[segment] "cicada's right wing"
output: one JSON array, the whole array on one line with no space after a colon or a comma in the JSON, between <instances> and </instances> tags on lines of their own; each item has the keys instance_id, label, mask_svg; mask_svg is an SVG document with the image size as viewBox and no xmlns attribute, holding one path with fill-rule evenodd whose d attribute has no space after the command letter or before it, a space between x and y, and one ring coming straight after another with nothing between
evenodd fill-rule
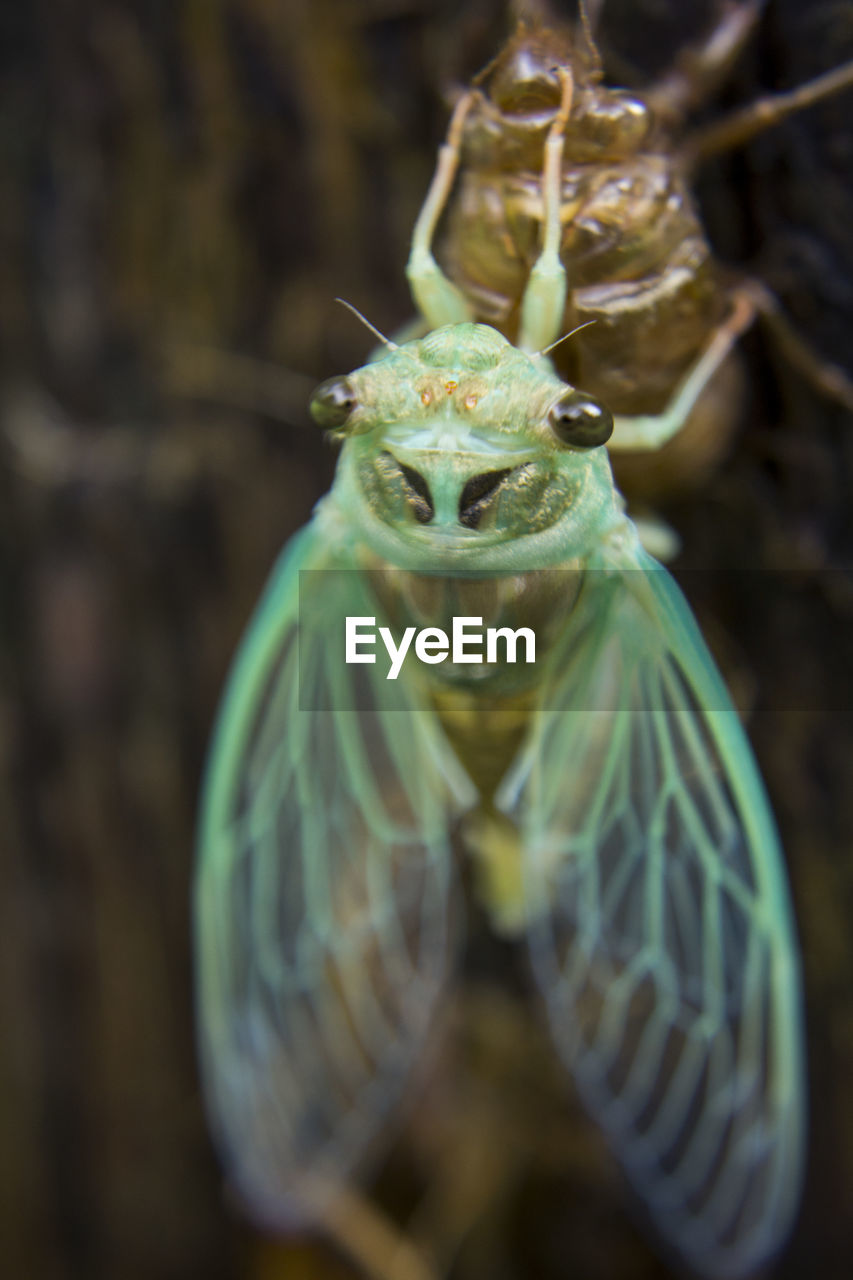
<instances>
[{"instance_id":1,"label":"cicada's right wing","mask_svg":"<svg viewBox=\"0 0 853 1280\"><path fill-rule=\"evenodd\" d=\"M555 1041L662 1235L701 1273L719 1278L754 1272L783 1241L797 1206L803 1163L804 1093L799 966L783 864L774 825L748 743L691 615L669 574L636 549L588 576L570 634L554 656L525 748L497 800L521 827L527 875L526 909L534 969L548 1006Z\"/></svg>"},{"instance_id":2,"label":"cicada's right wing","mask_svg":"<svg viewBox=\"0 0 853 1280\"><path fill-rule=\"evenodd\" d=\"M402 1091L430 1030L449 962L452 871L448 834L455 814L472 802L470 788L430 712L401 681L389 682L379 665L344 665L343 620L379 613L365 576L340 552L330 555L314 525L297 536L274 575L237 658L222 708L208 768L201 824L196 904L199 1034L207 1100L230 1174L255 1214L268 1225L284 1224L311 1214L360 1160Z\"/></svg>"}]
</instances>

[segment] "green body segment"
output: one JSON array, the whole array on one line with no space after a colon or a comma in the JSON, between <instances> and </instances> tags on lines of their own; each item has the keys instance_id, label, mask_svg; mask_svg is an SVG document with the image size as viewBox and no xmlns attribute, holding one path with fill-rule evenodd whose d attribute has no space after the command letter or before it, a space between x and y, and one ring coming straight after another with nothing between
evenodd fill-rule
<instances>
[{"instance_id":1,"label":"green body segment","mask_svg":"<svg viewBox=\"0 0 853 1280\"><path fill-rule=\"evenodd\" d=\"M237 658L211 752L201 823L197 904L200 1040L209 1106L229 1169L257 1216L276 1225L315 1213L370 1154L433 1032L456 952L452 831L463 817L481 894L497 930L526 939L557 1047L661 1234L699 1271L712 1276L747 1275L779 1248L797 1207L803 1160L803 1066L798 959L781 853L764 791L742 729L689 611L670 576L643 551L613 483L606 452L607 412L485 326L460 323L408 344L318 392L314 412L346 439L333 489L285 553ZM340 639L346 617L427 626L474 602L497 623L536 619L544 641L534 669L405 663L398 681L388 681L383 663L345 665Z\"/></svg>"}]
</instances>

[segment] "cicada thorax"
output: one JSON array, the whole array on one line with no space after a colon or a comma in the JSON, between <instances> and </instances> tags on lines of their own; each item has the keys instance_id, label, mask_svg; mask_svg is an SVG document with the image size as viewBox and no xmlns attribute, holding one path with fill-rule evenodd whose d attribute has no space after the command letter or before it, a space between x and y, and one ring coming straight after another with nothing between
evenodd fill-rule
<instances>
[{"instance_id":1,"label":"cicada thorax","mask_svg":"<svg viewBox=\"0 0 853 1280\"><path fill-rule=\"evenodd\" d=\"M531 629L535 635L536 663L505 661L506 650L500 648L501 662L468 664L453 663L452 655L438 666L419 666L415 677L423 682L451 743L484 801L488 802L512 760L523 737L549 651L564 632L577 602L584 576L580 567L485 577L451 577L408 572L373 562L370 572L371 584L388 626L399 636L407 627L438 628L451 636L454 618L481 618L483 628Z\"/></svg>"},{"instance_id":2,"label":"cicada thorax","mask_svg":"<svg viewBox=\"0 0 853 1280\"><path fill-rule=\"evenodd\" d=\"M589 324L555 351L552 358L560 375L603 400L616 415L660 415L730 309L726 282L699 220L687 173L668 130L657 124L648 105L636 94L606 87L585 43L563 30L521 27L480 79L464 123L457 183L449 203L439 257L447 273L464 293L477 318L495 326L513 341L517 340L523 293L542 244L544 206L542 185L545 142L561 96L560 70L573 78L572 110L564 135L561 189L561 257L569 278L563 331ZM712 377L676 439L653 455L622 453L614 460L617 477L630 496L648 497L700 483L723 450L736 422L740 377L737 357L730 357Z\"/></svg>"},{"instance_id":3,"label":"cicada thorax","mask_svg":"<svg viewBox=\"0 0 853 1280\"><path fill-rule=\"evenodd\" d=\"M439 665L422 668L418 672L445 707L453 704L454 694L460 694L458 705L473 703L483 713L489 708L501 711L534 689L551 648L565 633L584 580L584 568L575 561L564 568L479 576L475 573L457 576L409 572L372 559L368 570L371 584L388 626L395 634L409 627L439 629L451 636L455 618L480 618L483 629L507 629L515 633L524 627L534 632L536 661L507 663L503 646L499 662L455 663L451 656Z\"/></svg>"}]
</instances>

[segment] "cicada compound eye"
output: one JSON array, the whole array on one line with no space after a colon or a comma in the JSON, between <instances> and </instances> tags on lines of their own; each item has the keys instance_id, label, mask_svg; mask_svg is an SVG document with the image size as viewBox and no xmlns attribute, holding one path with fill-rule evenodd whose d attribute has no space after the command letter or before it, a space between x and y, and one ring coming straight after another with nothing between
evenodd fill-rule
<instances>
[{"instance_id":1,"label":"cicada compound eye","mask_svg":"<svg viewBox=\"0 0 853 1280\"><path fill-rule=\"evenodd\" d=\"M549 410L549 423L561 443L577 448L586 449L597 447L606 443L613 431L613 419L610 411L597 401L581 392L573 390L564 393Z\"/></svg>"},{"instance_id":2,"label":"cicada compound eye","mask_svg":"<svg viewBox=\"0 0 853 1280\"><path fill-rule=\"evenodd\" d=\"M309 404L310 411L317 424L326 429L340 429L344 427L357 406L357 400L354 387L348 378L335 377L325 381L314 391Z\"/></svg>"}]
</instances>

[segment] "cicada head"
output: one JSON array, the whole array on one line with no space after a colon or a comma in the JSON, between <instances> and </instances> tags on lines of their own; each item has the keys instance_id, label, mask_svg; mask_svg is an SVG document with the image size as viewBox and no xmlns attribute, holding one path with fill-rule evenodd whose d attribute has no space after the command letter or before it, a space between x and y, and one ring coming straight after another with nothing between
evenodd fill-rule
<instances>
[{"instance_id":1,"label":"cicada head","mask_svg":"<svg viewBox=\"0 0 853 1280\"><path fill-rule=\"evenodd\" d=\"M528 568L585 556L622 511L604 446L612 429L612 417L603 405L559 380L543 358L524 355L491 327L468 323L442 327L424 338L393 349L381 359L319 388L311 404L315 419L347 437L333 496L357 537L362 536L386 559L403 567L445 570L451 560L455 568Z\"/></svg>"},{"instance_id":2,"label":"cicada head","mask_svg":"<svg viewBox=\"0 0 853 1280\"><path fill-rule=\"evenodd\" d=\"M587 28L582 24L574 30L521 24L498 56L474 79L481 92L480 107L472 112L467 137L475 152L494 150L512 152L529 145L531 162L561 107L566 79L572 83L571 112L565 138L564 156L568 162L616 162L638 153L650 139L653 123L648 105L631 92L604 86L599 55Z\"/></svg>"}]
</instances>

